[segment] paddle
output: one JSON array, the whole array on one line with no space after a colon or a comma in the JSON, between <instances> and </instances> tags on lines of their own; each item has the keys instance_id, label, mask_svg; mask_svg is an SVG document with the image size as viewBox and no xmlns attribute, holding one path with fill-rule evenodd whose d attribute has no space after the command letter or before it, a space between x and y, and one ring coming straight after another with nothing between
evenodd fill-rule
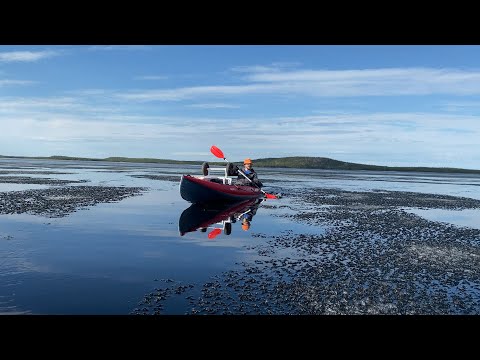
<instances>
[{"instance_id":1,"label":"paddle","mask_svg":"<svg viewBox=\"0 0 480 360\"><path fill-rule=\"evenodd\" d=\"M260 189L261 192L269 199L278 199L275 195L267 193L264 191L256 184L249 178L240 170L237 171L241 174L255 186ZM226 161L228 162L223 153L219 148L214 145L213 145L210 150L214 156L216 156L218 158L222 158Z\"/></svg>"}]
</instances>

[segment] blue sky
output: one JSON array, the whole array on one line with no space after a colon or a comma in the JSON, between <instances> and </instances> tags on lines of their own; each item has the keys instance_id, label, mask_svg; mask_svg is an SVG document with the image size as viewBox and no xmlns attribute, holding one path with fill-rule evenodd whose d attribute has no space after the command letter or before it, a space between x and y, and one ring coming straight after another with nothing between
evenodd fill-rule
<instances>
[{"instance_id":1,"label":"blue sky","mask_svg":"<svg viewBox=\"0 0 480 360\"><path fill-rule=\"evenodd\" d=\"M219 146L229 161L239 161L246 157L320 156L352 162L393 166L432 166L480 169L480 46L297 46L199 46L0 46L0 155L43 156L60 155L102 158L112 156L143 157L211 161L215 159L209 152L211 145Z\"/></svg>"}]
</instances>

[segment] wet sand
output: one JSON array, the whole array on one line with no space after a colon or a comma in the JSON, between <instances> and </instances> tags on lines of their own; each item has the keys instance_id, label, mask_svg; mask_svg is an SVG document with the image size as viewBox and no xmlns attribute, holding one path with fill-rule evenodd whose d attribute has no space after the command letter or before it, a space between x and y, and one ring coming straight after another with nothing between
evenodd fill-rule
<instances>
[{"instance_id":1,"label":"wet sand","mask_svg":"<svg viewBox=\"0 0 480 360\"><path fill-rule=\"evenodd\" d=\"M294 201L290 207L294 215L281 215L298 222L327 228L324 235L298 234L288 231L272 238L258 232L253 235L266 240L260 245L251 248L261 257L253 263L243 263L241 271L227 271L204 284L183 284L171 279L162 280L156 291L146 295L132 314L163 314L167 310L167 301L184 301L188 309L184 314L480 314L480 230L427 220L402 210L402 207L453 209L480 209L480 200L442 195L391 191L361 192L317 188L310 191L295 190L286 195Z\"/></svg>"}]
</instances>

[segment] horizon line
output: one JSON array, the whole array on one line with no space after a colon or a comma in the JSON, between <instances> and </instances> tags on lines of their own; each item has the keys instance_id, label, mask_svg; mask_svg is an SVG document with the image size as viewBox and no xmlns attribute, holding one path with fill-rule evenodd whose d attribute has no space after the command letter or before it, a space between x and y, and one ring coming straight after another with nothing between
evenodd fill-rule
<instances>
[{"instance_id":1,"label":"horizon line","mask_svg":"<svg viewBox=\"0 0 480 360\"><path fill-rule=\"evenodd\" d=\"M141 159L150 160L182 162L195 162L200 163L205 162L205 160L180 160L163 158L143 157L112 156L100 158L93 157L71 156L64 155L36 156L6 155L0 154L0 158L20 158L41 159L64 160L73 160L77 159L81 161L83 160L100 161L115 158L119 158L141 160ZM344 163L367 166L373 166L391 168L413 168L411 169L419 168L442 169L469 170L480 171L480 169L466 168L461 168L442 166L397 166L385 165L369 164L350 162L322 156L312 156L297 155L293 156L273 157L252 159L253 161L257 161L267 159L274 159L297 158L301 157L306 158L319 158L328 159ZM243 160L238 161L228 161L233 163L242 162ZM221 162L220 160L216 161L207 161L212 163ZM55 159L55 157L62 158L67 158L65 159ZM120 161L111 161L114 162L122 162Z\"/></svg>"}]
</instances>

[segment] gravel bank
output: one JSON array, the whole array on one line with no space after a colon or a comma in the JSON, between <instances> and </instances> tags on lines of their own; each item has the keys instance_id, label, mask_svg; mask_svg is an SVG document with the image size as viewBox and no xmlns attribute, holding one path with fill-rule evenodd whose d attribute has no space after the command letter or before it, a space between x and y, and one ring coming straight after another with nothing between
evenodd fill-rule
<instances>
[{"instance_id":1,"label":"gravel bank","mask_svg":"<svg viewBox=\"0 0 480 360\"><path fill-rule=\"evenodd\" d=\"M65 186L63 187L55 187L48 189L40 189L20 191L0 192L0 214L20 214L24 213L49 217L63 217L75 211L93 206L99 203L116 202L128 197L139 195L146 188L134 187L114 187L92 186Z\"/></svg>"}]
</instances>

